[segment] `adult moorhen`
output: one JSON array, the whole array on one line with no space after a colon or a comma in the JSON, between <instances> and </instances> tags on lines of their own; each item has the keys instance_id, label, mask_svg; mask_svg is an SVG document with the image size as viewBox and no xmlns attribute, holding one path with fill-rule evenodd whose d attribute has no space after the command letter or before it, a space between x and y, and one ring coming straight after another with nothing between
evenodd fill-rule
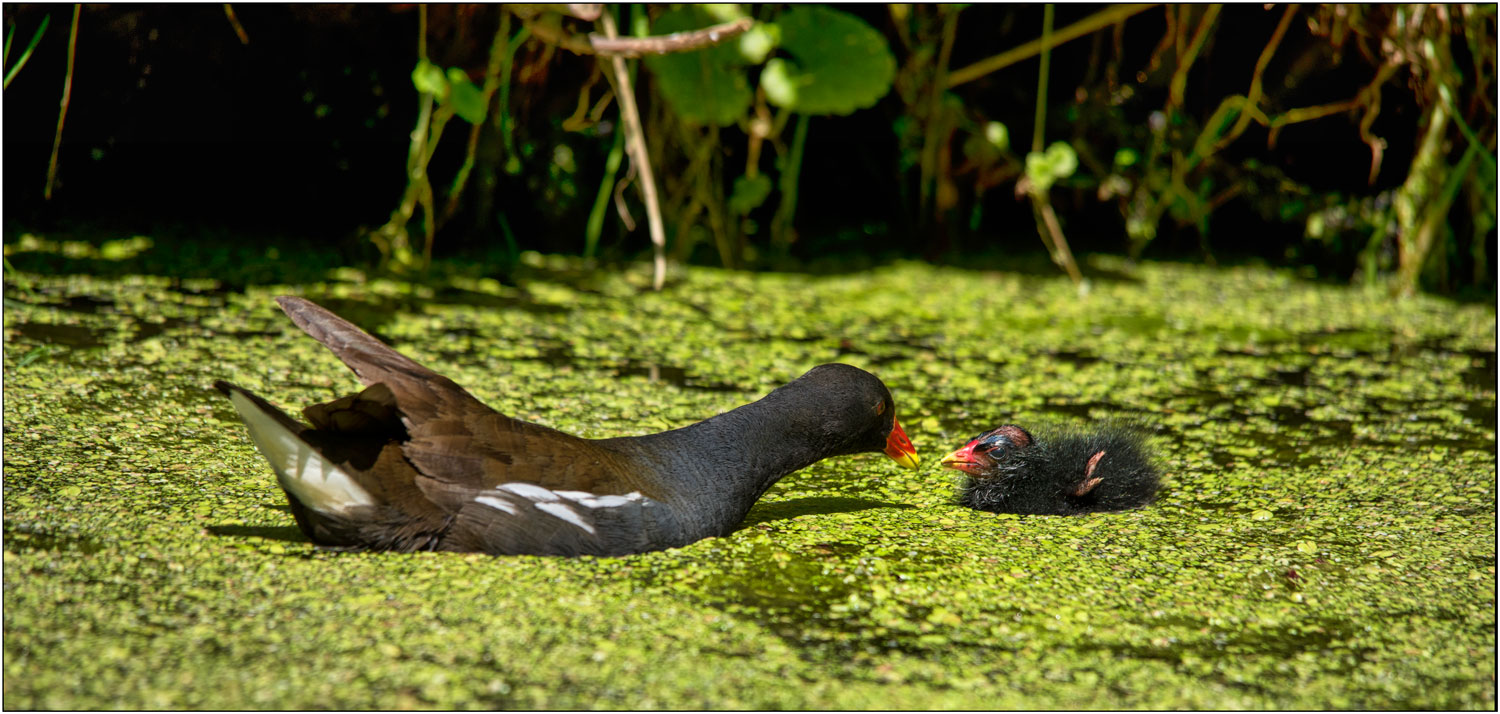
<instances>
[{"instance_id":1,"label":"adult moorhen","mask_svg":"<svg viewBox=\"0 0 1500 714\"><path fill-rule=\"evenodd\" d=\"M729 533L770 486L785 475L830 456L878 451L913 469L918 456L896 419L893 397L878 377L842 363L819 366L760 400L687 427L651 435L590 440L498 414L446 377L423 367L320 306L298 297L279 297L277 302L296 324L338 356L366 387L364 391L303 410L311 426L298 422L258 396L221 380L214 384L236 407L258 449L271 464L301 530L320 546L352 550L451 551L524 554L616 556L670 548Z\"/></svg>"},{"instance_id":2,"label":"adult moorhen","mask_svg":"<svg viewBox=\"0 0 1500 714\"><path fill-rule=\"evenodd\" d=\"M1059 429L1038 439L1021 426L1005 425L982 434L941 460L941 464L967 473L959 497L960 504L979 510L1004 513L1070 515L1137 508L1150 502L1159 486L1159 474L1144 445L1144 436L1134 428L1118 423L1107 423L1089 430Z\"/></svg>"}]
</instances>

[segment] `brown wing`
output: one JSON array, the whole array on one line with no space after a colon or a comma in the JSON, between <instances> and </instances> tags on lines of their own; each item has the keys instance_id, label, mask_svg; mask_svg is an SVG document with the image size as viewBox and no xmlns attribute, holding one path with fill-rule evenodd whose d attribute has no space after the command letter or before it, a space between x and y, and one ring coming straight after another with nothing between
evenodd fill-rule
<instances>
[{"instance_id":1,"label":"brown wing","mask_svg":"<svg viewBox=\"0 0 1500 714\"><path fill-rule=\"evenodd\" d=\"M413 361L333 313L305 299L283 295L276 301L301 329L328 348L368 386L381 385L390 392L410 438L401 450L420 474L416 482L431 499L452 508L472 497L473 491L519 480L552 489L584 491L599 494L622 494L636 489L617 457L580 438L506 416L483 404L453 381Z\"/></svg>"}]
</instances>

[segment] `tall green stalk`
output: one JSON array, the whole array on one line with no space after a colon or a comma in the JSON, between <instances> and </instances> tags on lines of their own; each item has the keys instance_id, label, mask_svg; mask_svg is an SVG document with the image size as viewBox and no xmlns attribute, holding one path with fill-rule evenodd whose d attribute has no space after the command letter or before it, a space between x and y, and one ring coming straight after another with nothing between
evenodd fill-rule
<instances>
[{"instance_id":1,"label":"tall green stalk","mask_svg":"<svg viewBox=\"0 0 1500 714\"><path fill-rule=\"evenodd\" d=\"M772 228L772 243L781 251L791 244L791 228L796 209L799 176L810 119L809 114L798 114L792 145L779 179L779 187L782 200L773 219Z\"/></svg>"},{"instance_id":2,"label":"tall green stalk","mask_svg":"<svg viewBox=\"0 0 1500 714\"><path fill-rule=\"evenodd\" d=\"M592 259L596 254L606 211L614 190L618 170L624 154L623 132L617 128L614 134L614 141L607 157L603 176L587 222L583 258Z\"/></svg>"}]
</instances>

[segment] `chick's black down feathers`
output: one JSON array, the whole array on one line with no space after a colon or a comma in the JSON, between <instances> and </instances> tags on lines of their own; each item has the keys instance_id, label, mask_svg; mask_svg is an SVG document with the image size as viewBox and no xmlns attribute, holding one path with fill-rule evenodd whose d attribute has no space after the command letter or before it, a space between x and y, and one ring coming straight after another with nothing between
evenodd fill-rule
<instances>
[{"instance_id":1,"label":"chick's black down feathers","mask_svg":"<svg viewBox=\"0 0 1500 714\"><path fill-rule=\"evenodd\" d=\"M1019 426L1005 425L975 438L943 460L944 465L966 472L958 500L964 506L990 512L1065 515L1133 509L1149 504L1159 487L1160 476L1144 442L1144 434L1135 427L1115 422L1088 428L1060 428L1038 431L1036 435Z\"/></svg>"}]
</instances>

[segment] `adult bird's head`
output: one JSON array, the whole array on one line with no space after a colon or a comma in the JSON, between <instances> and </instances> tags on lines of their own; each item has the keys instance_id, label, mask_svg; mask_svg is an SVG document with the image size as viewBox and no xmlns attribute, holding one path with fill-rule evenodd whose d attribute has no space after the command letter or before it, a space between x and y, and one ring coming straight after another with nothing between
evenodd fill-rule
<instances>
[{"instance_id":1,"label":"adult bird's head","mask_svg":"<svg viewBox=\"0 0 1500 714\"><path fill-rule=\"evenodd\" d=\"M883 382L870 373L849 365L835 363L817 366L783 389L794 388L806 389L807 398L819 400L820 407L817 411L816 426L830 439L844 441L836 453L849 454L880 451L904 467L916 468L919 463L917 452L898 420L895 400Z\"/></svg>"}]
</instances>

